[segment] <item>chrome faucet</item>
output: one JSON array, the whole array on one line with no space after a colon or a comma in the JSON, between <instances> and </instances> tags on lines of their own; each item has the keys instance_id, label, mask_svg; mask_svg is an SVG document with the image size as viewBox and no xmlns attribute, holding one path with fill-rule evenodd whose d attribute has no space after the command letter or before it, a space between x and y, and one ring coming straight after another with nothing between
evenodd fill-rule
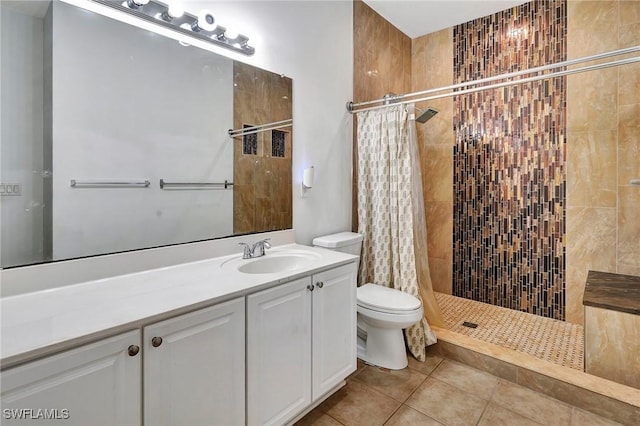
<instances>
[{"instance_id":1,"label":"chrome faucet","mask_svg":"<svg viewBox=\"0 0 640 426\"><path fill-rule=\"evenodd\" d=\"M261 240L255 243L251 246L248 244L242 242L238 243L244 247L243 259L249 259L264 256L265 254L265 249L269 249L273 246L267 241L271 240L267 238L268 239Z\"/></svg>"}]
</instances>

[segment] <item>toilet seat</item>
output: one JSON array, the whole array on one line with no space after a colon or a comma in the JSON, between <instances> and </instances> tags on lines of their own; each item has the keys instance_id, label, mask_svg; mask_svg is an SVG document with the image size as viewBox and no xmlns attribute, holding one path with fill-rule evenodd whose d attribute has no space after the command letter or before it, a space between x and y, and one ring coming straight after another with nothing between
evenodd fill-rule
<instances>
[{"instance_id":1,"label":"toilet seat","mask_svg":"<svg viewBox=\"0 0 640 426\"><path fill-rule=\"evenodd\" d=\"M400 314L409 313L421 309L421 301L417 298L411 295L398 290L370 283L367 283L357 289L357 302L358 306L375 311L393 314L394 313Z\"/></svg>"}]
</instances>

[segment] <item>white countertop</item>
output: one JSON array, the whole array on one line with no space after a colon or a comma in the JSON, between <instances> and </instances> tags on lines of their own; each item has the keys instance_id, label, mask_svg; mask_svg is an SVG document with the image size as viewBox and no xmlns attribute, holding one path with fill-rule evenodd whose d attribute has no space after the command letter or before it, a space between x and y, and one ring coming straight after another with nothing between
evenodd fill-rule
<instances>
[{"instance_id":1,"label":"white countertop","mask_svg":"<svg viewBox=\"0 0 640 426\"><path fill-rule=\"evenodd\" d=\"M263 274L243 274L230 265L240 263L241 254L237 254L87 282L0 299L0 361L3 369L40 357L108 336L136 328L177 315L247 294L329 268L356 261L358 257L349 254L295 244L287 244L268 250L266 255L297 251L315 253L320 255L294 271Z\"/></svg>"}]
</instances>

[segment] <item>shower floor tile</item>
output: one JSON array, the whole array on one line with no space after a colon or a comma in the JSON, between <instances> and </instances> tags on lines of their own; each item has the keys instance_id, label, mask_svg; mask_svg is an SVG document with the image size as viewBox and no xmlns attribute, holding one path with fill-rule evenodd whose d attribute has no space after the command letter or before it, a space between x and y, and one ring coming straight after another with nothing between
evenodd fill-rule
<instances>
[{"instance_id":1,"label":"shower floor tile","mask_svg":"<svg viewBox=\"0 0 640 426\"><path fill-rule=\"evenodd\" d=\"M582 371L583 369L584 334L582 326L496 306L441 293L435 292L436 299L441 309L443 317L448 329L454 332L534 356L540 359ZM461 325L465 322L477 324L477 328L471 328Z\"/></svg>"}]
</instances>

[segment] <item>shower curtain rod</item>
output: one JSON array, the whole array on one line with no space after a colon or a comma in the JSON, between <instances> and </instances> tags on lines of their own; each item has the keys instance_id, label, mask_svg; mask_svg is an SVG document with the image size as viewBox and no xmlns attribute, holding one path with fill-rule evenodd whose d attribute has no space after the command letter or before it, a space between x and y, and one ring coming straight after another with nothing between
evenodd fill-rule
<instances>
[{"instance_id":1,"label":"shower curtain rod","mask_svg":"<svg viewBox=\"0 0 640 426\"><path fill-rule=\"evenodd\" d=\"M640 46L626 48L556 63L481 79L407 94L394 96L391 99L394 104L403 104L438 99L486 90L505 87L524 83L547 79L573 74L640 62L640 56L577 68L570 70L556 71L551 73L479 87L474 87L458 91L415 99L401 100L425 94L441 92L485 83L544 71L609 57L640 52ZM348 102L346 106L348 112L353 113L361 111L373 110L387 106L387 104L355 110L356 107L389 101L389 97L375 100L356 103Z\"/></svg>"},{"instance_id":2,"label":"shower curtain rod","mask_svg":"<svg viewBox=\"0 0 640 426\"><path fill-rule=\"evenodd\" d=\"M283 128L290 127L292 126L292 119L285 120L269 123L261 125L253 126L240 129L228 129L228 135L233 138L248 135L255 134L261 132Z\"/></svg>"}]
</instances>

